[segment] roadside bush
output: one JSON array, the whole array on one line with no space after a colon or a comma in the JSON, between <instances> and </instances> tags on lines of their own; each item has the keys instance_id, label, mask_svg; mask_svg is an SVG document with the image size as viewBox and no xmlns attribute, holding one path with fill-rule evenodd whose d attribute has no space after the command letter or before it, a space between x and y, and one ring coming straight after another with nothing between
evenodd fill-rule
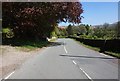
<instances>
[{"instance_id":1,"label":"roadside bush","mask_svg":"<svg viewBox=\"0 0 120 81\"><path fill-rule=\"evenodd\" d=\"M14 37L14 34L10 28L3 28L2 31L3 36L2 34L3 39L6 38L10 38Z\"/></svg>"},{"instance_id":2,"label":"roadside bush","mask_svg":"<svg viewBox=\"0 0 120 81\"><path fill-rule=\"evenodd\" d=\"M81 35L78 37L82 38L86 38L86 35Z\"/></svg>"},{"instance_id":3,"label":"roadside bush","mask_svg":"<svg viewBox=\"0 0 120 81\"><path fill-rule=\"evenodd\" d=\"M105 51L109 51L117 53L120 53L120 46L119 48L120 44L120 40L118 39L108 39L110 40L96 39L97 40L93 39L87 39L74 37L70 36L72 37L69 36L69 38L72 38L77 40L78 41L82 42L82 43L93 47L97 47L101 49L104 49ZM105 43L105 41L106 41L106 42Z\"/></svg>"},{"instance_id":4,"label":"roadside bush","mask_svg":"<svg viewBox=\"0 0 120 81\"><path fill-rule=\"evenodd\" d=\"M81 35L78 37L85 39L93 39L98 37L94 37L90 35Z\"/></svg>"}]
</instances>

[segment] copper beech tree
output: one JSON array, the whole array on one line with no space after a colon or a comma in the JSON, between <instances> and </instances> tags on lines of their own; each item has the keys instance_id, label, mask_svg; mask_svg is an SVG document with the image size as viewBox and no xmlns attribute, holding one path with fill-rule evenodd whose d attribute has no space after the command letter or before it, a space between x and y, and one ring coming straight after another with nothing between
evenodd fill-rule
<instances>
[{"instance_id":1,"label":"copper beech tree","mask_svg":"<svg viewBox=\"0 0 120 81\"><path fill-rule=\"evenodd\" d=\"M65 22L80 23L81 21L82 16L81 15L83 12L82 6L80 2L31 2L3 2L2 5L2 14L3 24L3 28L8 27L12 30L14 34L14 38L18 38L35 39L35 38L40 39L45 38L50 36L50 31L51 33L54 29L55 25L59 23L60 22Z\"/></svg>"}]
</instances>

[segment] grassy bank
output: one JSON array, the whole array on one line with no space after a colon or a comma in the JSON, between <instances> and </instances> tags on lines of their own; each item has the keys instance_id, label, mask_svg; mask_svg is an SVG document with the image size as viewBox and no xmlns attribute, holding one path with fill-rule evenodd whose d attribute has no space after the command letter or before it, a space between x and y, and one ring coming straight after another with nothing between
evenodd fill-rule
<instances>
[{"instance_id":1,"label":"grassy bank","mask_svg":"<svg viewBox=\"0 0 120 81\"><path fill-rule=\"evenodd\" d=\"M24 51L30 51L35 50L35 49L44 47L48 46L50 42L41 40L39 41L33 41L19 40L3 40L3 45L8 45L16 47L19 49L20 49Z\"/></svg>"},{"instance_id":2,"label":"grassy bank","mask_svg":"<svg viewBox=\"0 0 120 81\"><path fill-rule=\"evenodd\" d=\"M28 41L25 43L26 44L18 47L22 50L31 51L36 49L39 48L45 47L49 45L49 42L45 41L40 41L36 42L30 41Z\"/></svg>"},{"instance_id":3,"label":"grassy bank","mask_svg":"<svg viewBox=\"0 0 120 81\"><path fill-rule=\"evenodd\" d=\"M87 45L81 42L74 39L76 41L80 44L86 47L95 51L99 51L98 52L100 51L100 48L89 46L91 45ZM109 51L105 51L105 54L115 57L120 58L120 53L116 53Z\"/></svg>"}]
</instances>

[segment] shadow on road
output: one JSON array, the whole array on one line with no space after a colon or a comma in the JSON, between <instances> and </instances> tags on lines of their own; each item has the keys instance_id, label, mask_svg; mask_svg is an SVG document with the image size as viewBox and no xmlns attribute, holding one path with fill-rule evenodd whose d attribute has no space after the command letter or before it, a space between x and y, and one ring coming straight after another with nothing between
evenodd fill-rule
<instances>
[{"instance_id":1,"label":"shadow on road","mask_svg":"<svg viewBox=\"0 0 120 81\"><path fill-rule=\"evenodd\" d=\"M50 46L49 44L50 47L54 46L65 45L65 43L61 42L50 42Z\"/></svg>"},{"instance_id":2,"label":"shadow on road","mask_svg":"<svg viewBox=\"0 0 120 81\"><path fill-rule=\"evenodd\" d=\"M15 46L21 46L19 47L29 46L37 48L46 47L52 47L53 46L66 45L62 42L51 42L43 40L38 41L30 40L15 40L11 39L7 39L2 41L2 45L6 45Z\"/></svg>"},{"instance_id":3,"label":"shadow on road","mask_svg":"<svg viewBox=\"0 0 120 81\"><path fill-rule=\"evenodd\" d=\"M75 57L88 58L92 58L105 59L118 59L116 58L111 58L101 57L97 57L85 56L80 56L68 55L61 55L59 56L71 57Z\"/></svg>"}]
</instances>

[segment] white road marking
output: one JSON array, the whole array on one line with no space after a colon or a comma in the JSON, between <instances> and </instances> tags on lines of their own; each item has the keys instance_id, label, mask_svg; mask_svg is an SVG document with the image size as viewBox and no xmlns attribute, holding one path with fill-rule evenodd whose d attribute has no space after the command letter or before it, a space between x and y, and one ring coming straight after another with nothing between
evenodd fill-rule
<instances>
[{"instance_id":1,"label":"white road marking","mask_svg":"<svg viewBox=\"0 0 120 81\"><path fill-rule=\"evenodd\" d=\"M91 77L81 68L79 68L87 77L89 79L92 81L93 81ZM73 60L73 62L76 66L78 64Z\"/></svg>"},{"instance_id":2,"label":"white road marking","mask_svg":"<svg viewBox=\"0 0 120 81\"><path fill-rule=\"evenodd\" d=\"M6 77L4 78L7 79L14 73L16 72L14 71L11 73Z\"/></svg>"},{"instance_id":3,"label":"white road marking","mask_svg":"<svg viewBox=\"0 0 120 81\"><path fill-rule=\"evenodd\" d=\"M65 46L65 42L64 40L64 44Z\"/></svg>"},{"instance_id":4,"label":"white road marking","mask_svg":"<svg viewBox=\"0 0 120 81\"><path fill-rule=\"evenodd\" d=\"M105 56L109 56L104 54L102 54L104 53L98 53Z\"/></svg>"},{"instance_id":5,"label":"white road marking","mask_svg":"<svg viewBox=\"0 0 120 81\"><path fill-rule=\"evenodd\" d=\"M64 49L66 53L68 53L65 46L65 40L64 42Z\"/></svg>"},{"instance_id":6,"label":"white road marking","mask_svg":"<svg viewBox=\"0 0 120 81\"><path fill-rule=\"evenodd\" d=\"M93 81L91 77L81 68L79 69L83 71L83 72L88 78L89 79L92 81Z\"/></svg>"},{"instance_id":7,"label":"white road marking","mask_svg":"<svg viewBox=\"0 0 120 81\"><path fill-rule=\"evenodd\" d=\"M68 53L65 46L64 45L64 49L66 53Z\"/></svg>"},{"instance_id":8,"label":"white road marking","mask_svg":"<svg viewBox=\"0 0 120 81\"><path fill-rule=\"evenodd\" d=\"M73 63L76 65L77 64L73 59Z\"/></svg>"}]
</instances>

